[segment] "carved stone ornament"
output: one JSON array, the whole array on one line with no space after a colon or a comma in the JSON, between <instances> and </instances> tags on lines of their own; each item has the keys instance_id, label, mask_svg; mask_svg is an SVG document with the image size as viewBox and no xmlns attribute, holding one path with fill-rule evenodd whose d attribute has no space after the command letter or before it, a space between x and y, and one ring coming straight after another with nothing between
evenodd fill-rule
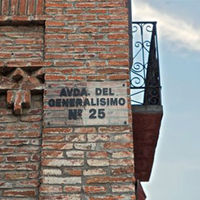
<instances>
[{"instance_id":1,"label":"carved stone ornament","mask_svg":"<svg viewBox=\"0 0 200 200\"><path fill-rule=\"evenodd\" d=\"M29 108L31 104L31 92L36 91L41 91L43 90L44 82L44 70L43 68L33 67L22 67L18 68L14 67L3 67L1 68L0 69L0 91L6 91L7 93L7 102L8 106L13 108L14 114L18 115L22 114L22 108Z\"/></svg>"}]
</instances>

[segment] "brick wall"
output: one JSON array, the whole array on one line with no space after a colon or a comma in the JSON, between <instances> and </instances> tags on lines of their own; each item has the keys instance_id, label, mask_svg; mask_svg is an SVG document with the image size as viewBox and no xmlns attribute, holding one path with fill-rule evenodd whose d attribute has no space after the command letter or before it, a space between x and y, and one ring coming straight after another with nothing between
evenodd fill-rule
<instances>
[{"instance_id":1,"label":"brick wall","mask_svg":"<svg viewBox=\"0 0 200 200\"><path fill-rule=\"evenodd\" d=\"M43 26L36 26L32 25L34 26L0 26L0 57L0 61L5 62L17 62L24 61L22 62L39 61L43 61L44 31Z\"/></svg>"},{"instance_id":2,"label":"brick wall","mask_svg":"<svg viewBox=\"0 0 200 200\"><path fill-rule=\"evenodd\" d=\"M27 56L16 58L15 54L26 51L28 45L23 43L19 52L12 51L10 58L5 55L0 62L1 70L5 72L8 67L20 68L28 73L30 77L34 76L41 81L41 69L45 71L45 86L39 88L44 88L43 123L41 143L39 141L41 129L41 107L32 112L32 107L28 109L21 106L22 115L16 116L8 106L8 102L5 101L6 95L2 95L4 112L2 112L2 119L6 118L10 122L2 121L1 135L4 139L0 142L0 147L9 149L10 140L21 140L19 135L23 135L30 126L38 125L37 131L38 135L35 135L33 146L39 148L41 155L41 163L39 153L37 157L38 161L31 160L34 153L26 152L32 140L29 134L23 138L26 144L15 142L11 145L15 153L20 148L26 158L21 162L28 165L35 164L35 168L29 173L27 169L18 172L15 166L11 169L11 173L18 173L16 180L11 181L6 179L5 167L1 168L3 181L0 185L0 195L7 198L9 192L18 190L21 177L25 181L35 180L35 185L29 190L25 185L21 186L21 190L26 192L20 196L32 199L46 199L101 200L135 199L135 185L133 153L133 148L130 106L127 108L129 113L128 124L120 126L105 125L85 126L64 126L58 123L51 126L47 123L47 115L51 110L47 101L48 90L53 88L57 85L65 83L82 83L90 81L109 81L116 82L125 81L129 85L129 73L128 24L128 6L126 0L100 0L96 1L92 0L46 0L45 2L37 0L33 1L13 1L8 5L2 0L0 23L7 26L11 20L11 27L17 24L18 30L28 30L22 39L24 40L32 34L34 39L35 43L31 45L31 49L35 47L33 59L29 59ZM7 90L4 86L1 91L12 90L20 90L24 89L34 91L44 82L36 82L29 78L29 84L21 84L18 73L15 79L7 77L6 73L2 73L1 84L5 79L11 80L11 86ZM6 160L14 153L8 152L4 155L4 149L0 156L1 166L11 164ZM4 132L9 123L16 124L12 131L4 138ZM39 122L27 123L26 127L19 126L22 119L31 120ZM6 52L10 55L11 50L6 49L6 45L2 45L0 55ZM5 38L10 37L10 33L6 32L2 25L1 32ZM21 37L21 31L11 43L12 44ZM32 104L39 99L31 95ZM43 43L43 47L35 44L38 40ZM12 165L21 165L17 162L13 161ZM16 79L19 86L13 86ZM44 23L44 32L40 27ZM38 39L44 33L43 40ZM13 197L17 197L18 193L13 193ZM33 34L34 30L37 30L38 34ZM35 72L36 66L40 72ZM124 98L129 101L127 94ZM17 60L19 64L12 62ZM19 25L24 27L19 29Z\"/></svg>"},{"instance_id":3,"label":"brick wall","mask_svg":"<svg viewBox=\"0 0 200 200\"><path fill-rule=\"evenodd\" d=\"M44 0L1 0L0 3L0 15L4 16L7 15L40 15L44 14Z\"/></svg>"},{"instance_id":4,"label":"brick wall","mask_svg":"<svg viewBox=\"0 0 200 200\"><path fill-rule=\"evenodd\" d=\"M41 133L42 131L42 95L32 95L32 101L31 108L27 109L24 109L23 113L20 117L13 115L12 110L7 108L6 95L1 93L0 100L0 164L0 195L1 199L11 199L19 197L28 197L32 199L38 199L39 176L40 170Z\"/></svg>"}]
</instances>

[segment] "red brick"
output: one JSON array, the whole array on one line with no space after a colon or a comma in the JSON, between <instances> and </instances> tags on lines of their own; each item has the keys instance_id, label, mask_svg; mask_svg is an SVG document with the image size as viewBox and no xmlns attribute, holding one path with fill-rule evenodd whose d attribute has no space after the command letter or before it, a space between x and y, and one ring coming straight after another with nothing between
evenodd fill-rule
<instances>
[{"instance_id":1,"label":"red brick","mask_svg":"<svg viewBox=\"0 0 200 200\"><path fill-rule=\"evenodd\" d=\"M0 162L3 162L4 161L4 157L2 156L0 156Z\"/></svg>"},{"instance_id":2,"label":"red brick","mask_svg":"<svg viewBox=\"0 0 200 200\"><path fill-rule=\"evenodd\" d=\"M46 21L46 25L47 27L52 26L59 26L57 27L61 26L61 27L65 25L65 23L61 21L62 22L54 21Z\"/></svg>"},{"instance_id":3,"label":"red brick","mask_svg":"<svg viewBox=\"0 0 200 200\"><path fill-rule=\"evenodd\" d=\"M106 51L106 48L104 47L88 47L87 50L89 52L101 52Z\"/></svg>"},{"instance_id":4,"label":"red brick","mask_svg":"<svg viewBox=\"0 0 200 200\"><path fill-rule=\"evenodd\" d=\"M3 154L12 154L14 152L14 148L12 147L0 147L0 153Z\"/></svg>"},{"instance_id":5,"label":"red brick","mask_svg":"<svg viewBox=\"0 0 200 200\"><path fill-rule=\"evenodd\" d=\"M7 102L9 106L11 106L14 100L14 95L13 91L9 90L7 92Z\"/></svg>"},{"instance_id":6,"label":"red brick","mask_svg":"<svg viewBox=\"0 0 200 200\"><path fill-rule=\"evenodd\" d=\"M133 148L133 144L131 143L127 143L113 142L108 142L104 144L104 148L107 149L120 149L129 148Z\"/></svg>"},{"instance_id":7,"label":"red brick","mask_svg":"<svg viewBox=\"0 0 200 200\"><path fill-rule=\"evenodd\" d=\"M116 177L108 176L105 176L101 177L97 177L87 178L86 183L89 184L98 184L102 183L100 184L109 183L120 183L129 182L133 182L135 181L134 177Z\"/></svg>"},{"instance_id":8,"label":"red brick","mask_svg":"<svg viewBox=\"0 0 200 200\"><path fill-rule=\"evenodd\" d=\"M125 127L121 126L111 126L107 127L99 127L98 132L101 133L125 133L130 132L129 127L123 126Z\"/></svg>"},{"instance_id":9,"label":"red brick","mask_svg":"<svg viewBox=\"0 0 200 200\"><path fill-rule=\"evenodd\" d=\"M96 80L100 81L101 79L101 81L106 79L106 76L102 75L95 75L93 76L91 75L86 77L88 78L86 79L91 80Z\"/></svg>"},{"instance_id":10,"label":"red brick","mask_svg":"<svg viewBox=\"0 0 200 200\"><path fill-rule=\"evenodd\" d=\"M118 54L113 54L115 53L111 54L99 54L99 58L102 59L119 59L128 58L128 54L124 53Z\"/></svg>"},{"instance_id":11,"label":"red brick","mask_svg":"<svg viewBox=\"0 0 200 200\"><path fill-rule=\"evenodd\" d=\"M56 141L61 142L59 141L64 141L65 136L60 135L62 136L56 135L58 136L49 136L43 137L43 140L48 141Z\"/></svg>"},{"instance_id":12,"label":"red brick","mask_svg":"<svg viewBox=\"0 0 200 200\"><path fill-rule=\"evenodd\" d=\"M75 81L82 81L86 79L82 76L68 76L68 80Z\"/></svg>"},{"instance_id":13,"label":"red brick","mask_svg":"<svg viewBox=\"0 0 200 200\"><path fill-rule=\"evenodd\" d=\"M62 14L63 13L62 8L46 8L45 11L45 13L50 15L53 14Z\"/></svg>"},{"instance_id":14,"label":"red brick","mask_svg":"<svg viewBox=\"0 0 200 200\"><path fill-rule=\"evenodd\" d=\"M129 64L128 60L116 60L118 61L114 60L111 60L107 63L109 63L109 66L128 66ZM127 71L129 69L123 69Z\"/></svg>"},{"instance_id":15,"label":"red brick","mask_svg":"<svg viewBox=\"0 0 200 200\"><path fill-rule=\"evenodd\" d=\"M31 96L30 91L24 91L24 99L23 104L24 102L24 107L29 108L30 108L31 102Z\"/></svg>"},{"instance_id":16,"label":"red brick","mask_svg":"<svg viewBox=\"0 0 200 200\"><path fill-rule=\"evenodd\" d=\"M68 14L79 14L84 13L84 10L80 9L71 9L73 10L68 9L67 13L68 11Z\"/></svg>"},{"instance_id":17,"label":"red brick","mask_svg":"<svg viewBox=\"0 0 200 200\"><path fill-rule=\"evenodd\" d=\"M114 20L127 19L128 17L127 13L126 15L116 15L112 14L114 15L99 15L98 18L100 20Z\"/></svg>"},{"instance_id":18,"label":"red brick","mask_svg":"<svg viewBox=\"0 0 200 200\"><path fill-rule=\"evenodd\" d=\"M65 52L65 48L59 47L61 48L56 48L52 47L50 48L46 48L46 52ZM53 69L56 70L58 69Z\"/></svg>"},{"instance_id":19,"label":"red brick","mask_svg":"<svg viewBox=\"0 0 200 200\"><path fill-rule=\"evenodd\" d=\"M103 45L107 46L111 46L124 45L128 45L128 41L124 40L116 40L118 41L114 40L113 41L107 40L109 41L98 41L96 42L98 46L99 45L105 46Z\"/></svg>"},{"instance_id":20,"label":"red brick","mask_svg":"<svg viewBox=\"0 0 200 200\"><path fill-rule=\"evenodd\" d=\"M99 8L103 7L104 8L108 8L113 7L114 8L118 7L122 7L126 5L122 2L105 2L103 3L99 3L98 6Z\"/></svg>"},{"instance_id":21,"label":"red brick","mask_svg":"<svg viewBox=\"0 0 200 200\"><path fill-rule=\"evenodd\" d=\"M39 162L40 160L40 155L38 154L33 154L31 157L31 161L35 161Z\"/></svg>"},{"instance_id":22,"label":"red brick","mask_svg":"<svg viewBox=\"0 0 200 200\"><path fill-rule=\"evenodd\" d=\"M77 170L75 169L65 169L64 172L65 173L68 175L73 176L81 176L82 174L82 170L78 169Z\"/></svg>"},{"instance_id":23,"label":"red brick","mask_svg":"<svg viewBox=\"0 0 200 200\"><path fill-rule=\"evenodd\" d=\"M107 191L106 187L102 186L88 186L84 187L85 194L86 193L105 193Z\"/></svg>"},{"instance_id":24,"label":"red brick","mask_svg":"<svg viewBox=\"0 0 200 200\"><path fill-rule=\"evenodd\" d=\"M16 134L12 132L0 132L0 138L12 138L16 136Z\"/></svg>"},{"instance_id":25,"label":"red brick","mask_svg":"<svg viewBox=\"0 0 200 200\"><path fill-rule=\"evenodd\" d=\"M36 14L38 15L42 15L43 13L44 4L44 0L39 0L37 1Z\"/></svg>"},{"instance_id":26,"label":"red brick","mask_svg":"<svg viewBox=\"0 0 200 200\"><path fill-rule=\"evenodd\" d=\"M129 184L131 185L116 185L112 186L112 191L115 192L131 192L133 188L133 185Z\"/></svg>"},{"instance_id":27,"label":"red brick","mask_svg":"<svg viewBox=\"0 0 200 200\"><path fill-rule=\"evenodd\" d=\"M114 159L110 160L110 165L113 166L120 166L118 165L124 166L128 166L133 167L133 163L134 165L133 161L134 160L130 158L128 159L121 159L117 158L119 159Z\"/></svg>"},{"instance_id":28,"label":"red brick","mask_svg":"<svg viewBox=\"0 0 200 200\"><path fill-rule=\"evenodd\" d=\"M128 21L126 20L121 20L123 21L117 20L115 21L111 21L109 25L112 26L124 26L128 28Z\"/></svg>"},{"instance_id":29,"label":"red brick","mask_svg":"<svg viewBox=\"0 0 200 200\"><path fill-rule=\"evenodd\" d=\"M35 171L38 170L39 166L37 163L23 163L21 164L16 166L16 169L19 170L24 170L33 171L31 170Z\"/></svg>"},{"instance_id":30,"label":"red brick","mask_svg":"<svg viewBox=\"0 0 200 200\"><path fill-rule=\"evenodd\" d=\"M84 134L69 134L71 135L67 135L65 139L67 142L85 142L86 140L86 135Z\"/></svg>"},{"instance_id":31,"label":"red brick","mask_svg":"<svg viewBox=\"0 0 200 200\"><path fill-rule=\"evenodd\" d=\"M32 115L28 116L22 116L21 119L22 122L37 122L41 121L42 117L41 115Z\"/></svg>"},{"instance_id":32,"label":"red brick","mask_svg":"<svg viewBox=\"0 0 200 200\"><path fill-rule=\"evenodd\" d=\"M16 43L17 45L22 44L22 45L26 45L30 44L28 45L35 44L42 44L42 42L38 41L37 41L34 39L30 40L32 39L16 39Z\"/></svg>"},{"instance_id":33,"label":"red brick","mask_svg":"<svg viewBox=\"0 0 200 200\"><path fill-rule=\"evenodd\" d=\"M27 173L21 172L7 172L9 173L5 173L5 179L8 180L15 180L26 179L27 177Z\"/></svg>"},{"instance_id":34,"label":"red brick","mask_svg":"<svg viewBox=\"0 0 200 200\"><path fill-rule=\"evenodd\" d=\"M92 61L88 61L87 64L88 67L105 67L106 66L106 62L105 61L101 61L91 60Z\"/></svg>"},{"instance_id":35,"label":"red brick","mask_svg":"<svg viewBox=\"0 0 200 200\"><path fill-rule=\"evenodd\" d=\"M111 33L113 34L109 34L108 37L107 35L108 39L115 39L113 40L120 39L120 40L123 39L127 39L128 38L128 34L126 33L117 33L119 34L115 33L117 34Z\"/></svg>"},{"instance_id":36,"label":"red brick","mask_svg":"<svg viewBox=\"0 0 200 200\"><path fill-rule=\"evenodd\" d=\"M9 12L9 1L7 0L2 0L2 13L3 15L7 15Z\"/></svg>"},{"instance_id":37,"label":"red brick","mask_svg":"<svg viewBox=\"0 0 200 200\"><path fill-rule=\"evenodd\" d=\"M37 180L20 180L19 182L18 180L18 186L20 187L22 187L26 188L24 187L28 188L26 187L32 188L30 187L34 188L33 187L37 188L39 185L39 181Z\"/></svg>"},{"instance_id":38,"label":"red brick","mask_svg":"<svg viewBox=\"0 0 200 200\"><path fill-rule=\"evenodd\" d=\"M28 156L19 156L21 155L17 156L18 155L14 156L8 156L7 159L8 162L26 162L30 159L29 158Z\"/></svg>"},{"instance_id":39,"label":"red brick","mask_svg":"<svg viewBox=\"0 0 200 200\"><path fill-rule=\"evenodd\" d=\"M28 190L25 190L22 189L18 190L7 190L3 192L3 196L6 197L34 197L36 194L35 190L30 190L32 189Z\"/></svg>"},{"instance_id":40,"label":"red brick","mask_svg":"<svg viewBox=\"0 0 200 200\"><path fill-rule=\"evenodd\" d=\"M46 80L49 81L55 81L62 80L66 80L66 77L63 75L51 75L49 74L48 76L48 73L45 77Z\"/></svg>"},{"instance_id":41,"label":"red brick","mask_svg":"<svg viewBox=\"0 0 200 200\"><path fill-rule=\"evenodd\" d=\"M28 132L24 132L26 131L18 133L18 137L21 138L37 138L41 136L41 132L40 131L36 132L30 132L32 131Z\"/></svg>"},{"instance_id":42,"label":"red brick","mask_svg":"<svg viewBox=\"0 0 200 200\"><path fill-rule=\"evenodd\" d=\"M107 74L120 73L124 73L128 72L128 69L126 68L122 69L124 68L119 69L121 68L100 68L102 69L98 69L97 72L101 74Z\"/></svg>"},{"instance_id":43,"label":"red brick","mask_svg":"<svg viewBox=\"0 0 200 200\"><path fill-rule=\"evenodd\" d=\"M25 3L26 1L25 8L26 15L34 15L35 13L35 6L36 2L35 4L36 1L34 0L35 1L31 0L26 0Z\"/></svg>"},{"instance_id":44,"label":"red brick","mask_svg":"<svg viewBox=\"0 0 200 200\"><path fill-rule=\"evenodd\" d=\"M117 75L110 75L108 78L111 80L128 80L129 79L129 75L127 74L121 74Z\"/></svg>"},{"instance_id":45,"label":"red brick","mask_svg":"<svg viewBox=\"0 0 200 200\"><path fill-rule=\"evenodd\" d=\"M16 166L12 164L0 164L0 170L2 171L6 171L15 170L16 168Z\"/></svg>"},{"instance_id":46,"label":"red brick","mask_svg":"<svg viewBox=\"0 0 200 200\"><path fill-rule=\"evenodd\" d=\"M107 28L104 27L102 28L101 28L100 32L107 33L113 33L111 32L116 33L120 33L118 32L123 33L121 32L126 33L125 29L123 28L125 27L105 27Z\"/></svg>"},{"instance_id":47,"label":"red brick","mask_svg":"<svg viewBox=\"0 0 200 200\"><path fill-rule=\"evenodd\" d=\"M18 146L25 145L29 143L29 140L25 139L27 140L23 139L25 140L14 139L12 140L7 141L7 145L11 145Z\"/></svg>"},{"instance_id":48,"label":"red brick","mask_svg":"<svg viewBox=\"0 0 200 200\"><path fill-rule=\"evenodd\" d=\"M79 15L77 16L77 20L87 21L91 21L96 20L96 16L94 15L89 15L83 14L85 15Z\"/></svg>"},{"instance_id":49,"label":"red brick","mask_svg":"<svg viewBox=\"0 0 200 200\"><path fill-rule=\"evenodd\" d=\"M57 133L61 134L62 132L62 134L67 133L71 133L72 132L72 128L47 128L43 129L43 134L53 133Z\"/></svg>"},{"instance_id":50,"label":"red brick","mask_svg":"<svg viewBox=\"0 0 200 200\"><path fill-rule=\"evenodd\" d=\"M67 52L70 53L83 53L85 51L84 47L70 47L64 50Z\"/></svg>"},{"instance_id":51,"label":"red brick","mask_svg":"<svg viewBox=\"0 0 200 200\"><path fill-rule=\"evenodd\" d=\"M45 59L62 59L60 60L65 59L72 59L73 57L73 55L59 54L46 54Z\"/></svg>"},{"instance_id":52,"label":"red brick","mask_svg":"<svg viewBox=\"0 0 200 200\"><path fill-rule=\"evenodd\" d=\"M77 133L81 133L85 134L96 133L96 129L92 127L91 128L89 127L84 127L82 128L75 128L74 132Z\"/></svg>"},{"instance_id":53,"label":"red brick","mask_svg":"<svg viewBox=\"0 0 200 200\"><path fill-rule=\"evenodd\" d=\"M106 152L89 152L87 155L88 158L108 158L108 153Z\"/></svg>"},{"instance_id":54,"label":"red brick","mask_svg":"<svg viewBox=\"0 0 200 200\"><path fill-rule=\"evenodd\" d=\"M80 193L81 191L81 187L79 186L65 186L64 189L65 192L70 193Z\"/></svg>"},{"instance_id":55,"label":"red brick","mask_svg":"<svg viewBox=\"0 0 200 200\"><path fill-rule=\"evenodd\" d=\"M127 195L113 195L111 196L103 196L99 197L101 196L95 197L90 197L89 200L123 200L129 198L131 200L136 200L136 196L134 195L129 196Z\"/></svg>"},{"instance_id":56,"label":"red brick","mask_svg":"<svg viewBox=\"0 0 200 200\"><path fill-rule=\"evenodd\" d=\"M88 10L88 13L97 14L97 13L100 14L104 13L108 13L108 10L106 9L102 9L94 8L96 9L92 9Z\"/></svg>"},{"instance_id":57,"label":"red brick","mask_svg":"<svg viewBox=\"0 0 200 200\"><path fill-rule=\"evenodd\" d=\"M20 0L19 9L19 14L21 15L25 15L26 11L26 1L28 0ZM29 0L29 1L30 1L31 0ZM29 2L29 4L30 4L30 3ZM30 8L30 5L29 6ZM28 14L29 14L29 13L28 12Z\"/></svg>"},{"instance_id":58,"label":"red brick","mask_svg":"<svg viewBox=\"0 0 200 200\"><path fill-rule=\"evenodd\" d=\"M69 34L68 37L69 40L84 40L89 39L89 35L85 34Z\"/></svg>"},{"instance_id":59,"label":"red brick","mask_svg":"<svg viewBox=\"0 0 200 200\"><path fill-rule=\"evenodd\" d=\"M73 6L73 4L71 3L46 3L46 7L50 7L61 8L68 8Z\"/></svg>"},{"instance_id":60,"label":"red brick","mask_svg":"<svg viewBox=\"0 0 200 200\"><path fill-rule=\"evenodd\" d=\"M84 62L82 61L72 61L66 62L62 61L64 62L58 61L56 61L55 64L55 66L70 67L80 67L84 65Z\"/></svg>"},{"instance_id":61,"label":"red brick","mask_svg":"<svg viewBox=\"0 0 200 200\"><path fill-rule=\"evenodd\" d=\"M85 28L81 28L80 31L80 32L85 33L95 33L99 30L97 28L91 27L83 27Z\"/></svg>"},{"instance_id":62,"label":"red brick","mask_svg":"<svg viewBox=\"0 0 200 200\"><path fill-rule=\"evenodd\" d=\"M77 3L76 2L75 7L80 8L92 8L96 7L96 3L90 2L86 2L88 3L84 2L82 3L81 1L81 3Z\"/></svg>"},{"instance_id":63,"label":"red brick","mask_svg":"<svg viewBox=\"0 0 200 200\"><path fill-rule=\"evenodd\" d=\"M42 154L42 158L56 158L54 157L58 158L62 158L63 156L63 152L61 151L57 151L55 150L51 151L47 151L43 150Z\"/></svg>"},{"instance_id":64,"label":"red brick","mask_svg":"<svg viewBox=\"0 0 200 200\"><path fill-rule=\"evenodd\" d=\"M85 40L87 41L75 41L72 43L74 47L75 46L82 46L95 45L95 42L93 41L89 41Z\"/></svg>"},{"instance_id":65,"label":"red brick","mask_svg":"<svg viewBox=\"0 0 200 200\"><path fill-rule=\"evenodd\" d=\"M54 40L65 39L66 37L66 35L64 34L46 34L45 37L47 39L56 39Z\"/></svg>"},{"instance_id":66,"label":"red brick","mask_svg":"<svg viewBox=\"0 0 200 200\"><path fill-rule=\"evenodd\" d=\"M11 58L11 53L0 53L0 57L1 59L4 58L8 59Z\"/></svg>"},{"instance_id":67,"label":"red brick","mask_svg":"<svg viewBox=\"0 0 200 200\"><path fill-rule=\"evenodd\" d=\"M43 148L45 149L60 150L68 150L73 148L73 147L72 143L50 143L48 144L43 144Z\"/></svg>"},{"instance_id":68,"label":"red brick","mask_svg":"<svg viewBox=\"0 0 200 200\"><path fill-rule=\"evenodd\" d=\"M133 177L134 171L135 170L131 167L123 166L125 167L119 167L111 169L111 174L115 176L117 176L125 174L131 174Z\"/></svg>"},{"instance_id":69,"label":"red brick","mask_svg":"<svg viewBox=\"0 0 200 200\"><path fill-rule=\"evenodd\" d=\"M90 54L86 53L88 54L84 53L86 54L82 54L76 55L75 54L74 59L81 60L86 60L91 59L95 57L95 54Z\"/></svg>"},{"instance_id":70,"label":"red brick","mask_svg":"<svg viewBox=\"0 0 200 200\"><path fill-rule=\"evenodd\" d=\"M62 186L57 186L53 185L55 186L46 185L42 185L40 188L40 192L43 193L53 193L51 192L56 193L61 193L62 191Z\"/></svg>"}]
</instances>

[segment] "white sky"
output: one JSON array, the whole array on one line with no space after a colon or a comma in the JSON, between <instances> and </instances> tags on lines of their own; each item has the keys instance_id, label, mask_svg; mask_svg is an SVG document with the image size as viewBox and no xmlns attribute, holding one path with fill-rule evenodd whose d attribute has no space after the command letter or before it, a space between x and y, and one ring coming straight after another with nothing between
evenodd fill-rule
<instances>
[{"instance_id":1,"label":"white sky","mask_svg":"<svg viewBox=\"0 0 200 200\"><path fill-rule=\"evenodd\" d=\"M176 17L170 15L170 13L164 12L161 10L156 10L158 9L152 7L149 3L144 2L140 0L135 0L133 4L133 11L134 19L137 20L152 21L156 21L159 23L158 30L159 28L160 37L161 37L174 43L178 48L183 48L181 47L187 48L191 50L195 50L200 51L200 27L195 26L195 27L190 24L184 19L178 16L175 18ZM200 9L199 7L199 11L200 13Z\"/></svg>"}]
</instances>

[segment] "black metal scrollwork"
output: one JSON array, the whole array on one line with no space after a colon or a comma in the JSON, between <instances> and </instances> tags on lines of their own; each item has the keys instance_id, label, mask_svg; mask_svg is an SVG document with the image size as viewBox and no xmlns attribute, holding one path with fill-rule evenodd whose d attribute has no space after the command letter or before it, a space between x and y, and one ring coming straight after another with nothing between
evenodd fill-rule
<instances>
[{"instance_id":1,"label":"black metal scrollwork","mask_svg":"<svg viewBox=\"0 0 200 200\"><path fill-rule=\"evenodd\" d=\"M157 39L156 26L156 22L133 22L132 32L133 42L133 64L130 70L131 95L131 100L133 105L161 105L160 82L159 66L158 51Z\"/></svg>"}]
</instances>

